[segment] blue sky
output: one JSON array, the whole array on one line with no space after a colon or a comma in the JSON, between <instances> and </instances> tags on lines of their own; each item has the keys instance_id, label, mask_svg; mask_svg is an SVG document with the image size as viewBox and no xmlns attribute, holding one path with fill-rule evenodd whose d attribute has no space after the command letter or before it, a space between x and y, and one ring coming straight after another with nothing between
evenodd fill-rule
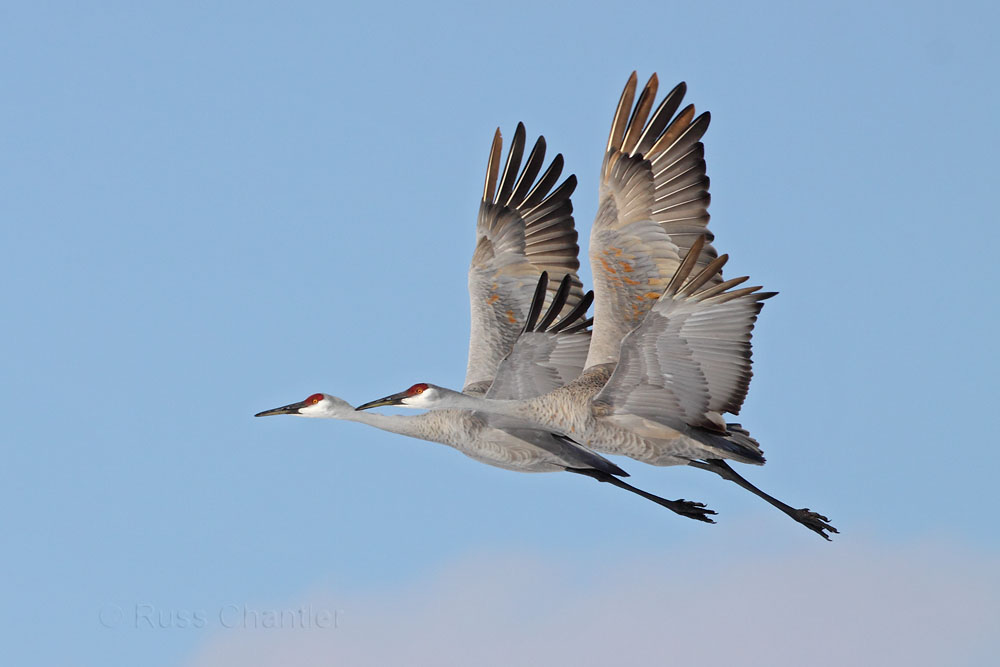
<instances>
[{"instance_id":1,"label":"blue sky","mask_svg":"<svg viewBox=\"0 0 1000 667\"><path fill-rule=\"evenodd\" d=\"M0 9L0 269L3 275L3 452L0 483L3 531L0 635L11 664L124 665L341 664L462 662L497 664L530 654L594 665L606 654L577 638L602 636L618 657L711 664L843 664L865 645L885 664L982 664L999 647L983 622L1000 618L995 479L1000 449L992 435L1000 334L995 289L997 147L996 10L985 3L895 6L648 2L617 9L580 3L339 7L329 3L177 5L35 3ZM342 423L252 418L253 413L325 390L357 404L420 381L461 385L469 320L465 279L488 144L497 125L509 138L518 120L560 152L580 181L574 203L583 249L596 206L597 174L614 104L631 70L689 84L688 100L714 115L705 142L717 248L732 254L729 275L747 274L781 295L767 303L755 334L755 380L740 420L759 438L770 462L745 474L778 497L825 512L843 532L829 545L739 489L699 470L628 467L637 485L664 495L702 500L721 513L715 527L687 522L635 497L567 475L520 475L483 466L443 447ZM224 610L285 611L308 605L337 617L336 628L245 628ZM699 617L754 618L759 635L713 620L710 634Z\"/></svg>"}]
</instances>

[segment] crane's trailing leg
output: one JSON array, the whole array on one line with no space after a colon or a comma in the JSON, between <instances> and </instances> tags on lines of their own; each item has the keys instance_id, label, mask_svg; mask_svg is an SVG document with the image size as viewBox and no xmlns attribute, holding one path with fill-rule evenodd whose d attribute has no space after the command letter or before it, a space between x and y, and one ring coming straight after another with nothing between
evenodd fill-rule
<instances>
[{"instance_id":1,"label":"crane's trailing leg","mask_svg":"<svg viewBox=\"0 0 1000 667\"><path fill-rule=\"evenodd\" d=\"M692 461L688 465L713 472L726 479L735 483L766 501L783 512L796 521L810 529L829 541L830 538L826 531L834 533L840 532L830 524L828 518L806 508L800 509L793 508L759 489L741 476L722 459L709 459L705 461Z\"/></svg>"},{"instance_id":2,"label":"crane's trailing leg","mask_svg":"<svg viewBox=\"0 0 1000 667\"><path fill-rule=\"evenodd\" d=\"M682 516L709 523L716 522L707 516L717 514L713 510L707 509L704 504L681 499L672 501L641 490L604 471L587 468L567 468L568 472L584 475L629 491L665 507Z\"/></svg>"}]
</instances>

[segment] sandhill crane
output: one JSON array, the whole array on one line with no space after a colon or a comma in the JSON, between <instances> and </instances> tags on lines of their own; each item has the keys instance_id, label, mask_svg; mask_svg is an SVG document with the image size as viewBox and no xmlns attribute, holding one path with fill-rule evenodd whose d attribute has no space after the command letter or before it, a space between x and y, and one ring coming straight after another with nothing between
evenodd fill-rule
<instances>
[{"instance_id":1,"label":"sandhill crane","mask_svg":"<svg viewBox=\"0 0 1000 667\"><path fill-rule=\"evenodd\" d=\"M525 139L524 125L518 125L501 175L502 138L498 129L492 144L477 225L477 241L469 273L472 328L465 392L482 396L493 383L502 388L504 397L521 398L542 394L570 382L580 374L589 346L591 320L585 319L593 294L584 294L576 273L578 248L570 198L577 182L572 175L555 189L564 163L558 154L540 178L545 152L545 140L540 136L521 170ZM712 512L697 502L664 499L636 488L618 478L628 475L613 463L570 440L505 417L462 410L440 411L414 416L386 415L358 412L343 399L318 392L301 401L259 413L254 416L289 415L357 421L388 431L449 445L477 461L520 472L568 471L597 479L639 495L683 515L709 523ZM548 302L548 312L542 322L524 323L531 307L538 309ZM560 282L536 289L540 276L551 273L562 278ZM534 383L519 382L515 376L526 375L533 369ZM503 360L507 378L497 372Z\"/></svg>"},{"instance_id":2,"label":"sandhill crane","mask_svg":"<svg viewBox=\"0 0 1000 667\"><path fill-rule=\"evenodd\" d=\"M723 459L755 464L765 463L758 444L739 424L727 424L722 413L739 414L750 380L750 334L762 301L772 295L753 288L731 290L747 278L723 281L721 271L727 256L718 258L707 229L708 183L700 140L710 120L706 113L696 119L691 105L671 120L685 92L683 83L673 89L650 117L658 82L654 73L634 105L636 78L633 71L616 108L602 169L599 209L591 232L590 254L595 284L595 324L585 370L579 378L547 394L518 400L462 395L426 382L414 385L407 390L360 406L359 410L382 405L400 405L417 408L464 408L502 415L561 433L597 451L624 455L654 465L689 465L714 472L752 492L828 540L827 531L837 532L826 517L806 509L796 509L761 491L734 471Z\"/></svg>"}]
</instances>

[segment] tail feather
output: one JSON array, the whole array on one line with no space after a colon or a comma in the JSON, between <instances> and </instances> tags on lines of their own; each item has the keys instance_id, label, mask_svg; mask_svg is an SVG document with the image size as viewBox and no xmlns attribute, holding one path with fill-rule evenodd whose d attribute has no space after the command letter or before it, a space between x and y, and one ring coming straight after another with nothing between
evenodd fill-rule
<instances>
[{"instance_id":1,"label":"tail feather","mask_svg":"<svg viewBox=\"0 0 1000 667\"><path fill-rule=\"evenodd\" d=\"M699 428L692 429L691 436L716 450L721 454L718 458L728 459L750 464L763 465L765 461L760 445L740 424L731 424L726 424L727 433L723 434Z\"/></svg>"},{"instance_id":2,"label":"tail feather","mask_svg":"<svg viewBox=\"0 0 1000 667\"><path fill-rule=\"evenodd\" d=\"M749 463L764 464L766 460L759 444L750 434L750 433L739 424L730 423L726 425L729 433L721 438L730 446L726 448L738 454L743 458L749 459Z\"/></svg>"}]
</instances>

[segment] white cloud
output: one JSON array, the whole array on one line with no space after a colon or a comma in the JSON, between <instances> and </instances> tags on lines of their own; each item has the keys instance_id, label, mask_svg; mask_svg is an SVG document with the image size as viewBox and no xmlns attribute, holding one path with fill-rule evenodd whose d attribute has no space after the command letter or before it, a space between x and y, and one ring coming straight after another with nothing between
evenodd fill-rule
<instances>
[{"instance_id":1,"label":"white cloud","mask_svg":"<svg viewBox=\"0 0 1000 667\"><path fill-rule=\"evenodd\" d=\"M580 666L625 664L686 665L898 665L985 664L1000 646L995 634L1000 624L1000 577L997 554L932 543L889 545L849 539L766 552L746 545L767 543L769 536L744 534L693 547L638 556L609 555L572 558L517 554L483 554L465 557L441 572L400 589L357 595L314 594L300 601L316 610L339 610L334 628L217 632L190 662L190 667L349 665L353 666L567 664Z\"/></svg>"}]
</instances>

